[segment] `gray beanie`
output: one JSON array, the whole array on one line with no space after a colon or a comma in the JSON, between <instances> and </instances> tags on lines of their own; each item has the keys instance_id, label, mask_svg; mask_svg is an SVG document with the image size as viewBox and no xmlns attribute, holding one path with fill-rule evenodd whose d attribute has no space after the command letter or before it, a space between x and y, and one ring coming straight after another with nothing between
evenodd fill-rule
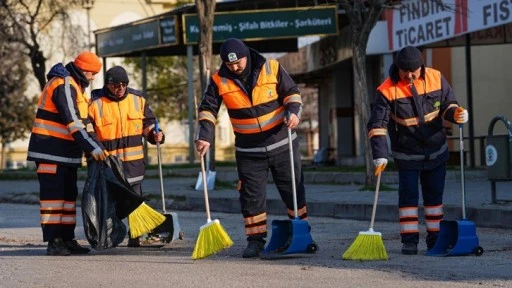
<instances>
[{"instance_id":1,"label":"gray beanie","mask_svg":"<svg viewBox=\"0 0 512 288\"><path fill-rule=\"evenodd\" d=\"M105 80L106 83L128 83L129 81L128 76L126 71L123 67L119 66L115 66L107 70Z\"/></svg>"}]
</instances>

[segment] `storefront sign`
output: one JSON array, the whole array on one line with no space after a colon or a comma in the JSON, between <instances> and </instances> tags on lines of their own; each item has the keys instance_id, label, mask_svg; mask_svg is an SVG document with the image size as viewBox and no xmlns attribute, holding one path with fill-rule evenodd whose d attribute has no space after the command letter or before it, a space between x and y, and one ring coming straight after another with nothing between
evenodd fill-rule
<instances>
[{"instance_id":1,"label":"storefront sign","mask_svg":"<svg viewBox=\"0 0 512 288\"><path fill-rule=\"evenodd\" d=\"M176 26L176 17L172 16L153 20L141 23L137 23L101 33L97 33L97 43L98 55L103 57L122 53L126 53L134 51L138 51L162 45L178 45Z\"/></svg>"},{"instance_id":2,"label":"storefront sign","mask_svg":"<svg viewBox=\"0 0 512 288\"><path fill-rule=\"evenodd\" d=\"M389 9L386 13L388 24L388 47L390 51L395 51L409 45L415 46L419 46L455 37L459 35L486 29L510 23L512 23L512 1L508 0L489 0L485 1L463 0L427 1L421 0L411 0L407 1L402 1L398 9Z\"/></svg>"},{"instance_id":3,"label":"storefront sign","mask_svg":"<svg viewBox=\"0 0 512 288\"><path fill-rule=\"evenodd\" d=\"M326 7L314 7L272 10L260 10L237 12L229 12L215 13L213 28L213 42L220 42L230 38L237 38L246 40L255 39L290 38L311 35L325 35L338 33L337 16L337 8L334 6ZM184 40L185 44L199 43L199 26L197 14L184 14L183 18L185 38Z\"/></svg>"}]
</instances>

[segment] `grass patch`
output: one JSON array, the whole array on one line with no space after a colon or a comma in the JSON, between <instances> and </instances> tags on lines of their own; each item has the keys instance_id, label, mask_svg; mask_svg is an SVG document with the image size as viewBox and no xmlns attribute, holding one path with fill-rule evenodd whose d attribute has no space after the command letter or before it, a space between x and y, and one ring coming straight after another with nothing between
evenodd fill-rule
<instances>
[{"instance_id":1,"label":"grass patch","mask_svg":"<svg viewBox=\"0 0 512 288\"><path fill-rule=\"evenodd\" d=\"M333 166L335 165L329 166L318 166L304 165L303 167L303 171L318 172L358 172L363 173L367 170L365 166ZM394 163L389 163L386 167L386 171L397 171L396 166Z\"/></svg>"},{"instance_id":2,"label":"grass patch","mask_svg":"<svg viewBox=\"0 0 512 288\"><path fill-rule=\"evenodd\" d=\"M397 191L397 189L396 188L381 184L379 188L380 193L381 192L386 191ZM365 185L358 190L361 191L375 191L376 187L375 185Z\"/></svg>"},{"instance_id":3,"label":"grass patch","mask_svg":"<svg viewBox=\"0 0 512 288\"><path fill-rule=\"evenodd\" d=\"M236 189L237 187L237 182L233 182L227 181L218 180L216 179L215 183L215 187L221 189L229 189L227 190Z\"/></svg>"},{"instance_id":4,"label":"grass patch","mask_svg":"<svg viewBox=\"0 0 512 288\"><path fill-rule=\"evenodd\" d=\"M162 165L163 170L164 169L181 169L196 168L200 171L200 163L191 163L193 164L187 163L183 163L181 164L172 164ZM236 167L236 162L232 161L216 161L215 163L215 167ZM147 164L146 169L158 169L158 165L156 164L151 164L153 165L148 165Z\"/></svg>"},{"instance_id":5,"label":"grass patch","mask_svg":"<svg viewBox=\"0 0 512 288\"><path fill-rule=\"evenodd\" d=\"M233 182L220 180L216 179L215 182L215 189L237 190L237 182ZM190 186L193 189L195 189L195 184Z\"/></svg>"},{"instance_id":6,"label":"grass patch","mask_svg":"<svg viewBox=\"0 0 512 288\"><path fill-rule=\"evenodd\" d=\"M21 173L17 171L12 173L7 171L3 171L5 172L0 172L0 180L28 180L37 179L37 175L35 171L31 171L23 172Z\"/></svg>"}]
</instances>

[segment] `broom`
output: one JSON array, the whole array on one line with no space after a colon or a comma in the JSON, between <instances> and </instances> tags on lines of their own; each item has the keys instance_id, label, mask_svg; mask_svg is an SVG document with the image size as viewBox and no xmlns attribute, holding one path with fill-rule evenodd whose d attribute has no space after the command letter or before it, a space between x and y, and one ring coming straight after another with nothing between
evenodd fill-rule
<instances>
[{"instance_id":1,"label":"broom","mask_svg":"<svg viewBox=\"0 0 512 288\"><path fill-rule=\"evenodd\" d=\"M128 221L130 229L130 238L136 238L142 235L150 232L154 229L160 225L165 221L166 217L152 208L143 201L135 210L128 215Z\"/></svg>"},{"instance_id":2,"label":"broom","mask_svg":"<svg viewBox=\"0 0 512 288\"><path fill-rule=\"evenodd\" d=\"M347 260L388 260L389 258L384 245L381 234L380 232L375 232L373 229L377 205L380 182L382 171L379 171L377 181L375 194L372 212L371 219L370 227L368 231L361 231L355 240L347 250L342 256L342 259Z\"/></svg>"},{"instance_id":3,"label":"broom","mask_svg":"<svg viewBox=\"0 0 512 288\"><path fill-rule=\"evenodd\" d=\"M204 161L204 157L201 155L201 165L203 181L203 187L207 219L207 223L199 228L200 230L192 256L193 260L204 258L216 253L233 245L233 242L225 230L221 225L219 219L211 220L206 181L206 174Z\"/></svg>"},{"instance_id":4,"label":"broom","mask_svg":"<svg viewBox=\"0 0 512 288\"><path fill-rule=\"evenodd\" d=\"M105 161L108 167L111 168L112 176L106 180L111 183L112 187L116 187L115 191L113 191L112 195L116 204L116 212L121 220L128 215L128 221L131 238L136 238L151 231L165 221L165 216L155 210L145 203L143 197L134 192L124 175L121 162L119 158L113 155L109 155Z\"/></svg>"}]
</instances>

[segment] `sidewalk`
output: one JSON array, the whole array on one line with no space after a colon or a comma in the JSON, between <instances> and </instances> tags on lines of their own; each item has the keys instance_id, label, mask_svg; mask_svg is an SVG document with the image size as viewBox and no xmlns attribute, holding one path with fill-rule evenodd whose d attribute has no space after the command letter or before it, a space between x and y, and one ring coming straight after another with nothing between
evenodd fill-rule
<instances>
[{"instance_id":1,"label":"sidewalk","mask_svg":"<svg viewBox=\"0 0 512 288\"><path fill-rule=\"evenodd\" d=\"M308 213L310 217L320 216L345 219L364 220L370 220L374 196L374 191L360 191L365 176L361 173L325 172L309 172L305 173L306 190L308 203ZM512 228L512 202L503 202L496 204L491 204L491 186L485 171L466 171L465 179L466 201L466 218L481 227ZM166 196L166 208L172 210L204 211L203 191L196 191L194 187L197 180L197 171L182 169L177 170L164 170L164 189ZM5 180L0 182L0 202L38 203L38 180L23 180L17 181ZM381 221L398 222L396 172L384 172L382 182L394 191L380 191L376 218L377 222ZM444 201L445 220L460 220L462 216L462 207L460 173L456 171L447 171ZM209 192L211 212L240 213L240 208L238 200L238 192L234 189L218 188ZM157 210L161 210L160 186L156 171L148 170L148 176L143 184L144 195L151 199L148 203ZM269 214L281 215L285 216L285 208L273 183L268 184L267 210ZM497 182L497 199L512 201L512 182ZM231 167L217 170L217 179L231 183L236 182L236 171ZM79 181L79 192L83 187L84 181ZM420 209L420 219L423 219L423 209Z\"/></svg>"}]
</instances>

